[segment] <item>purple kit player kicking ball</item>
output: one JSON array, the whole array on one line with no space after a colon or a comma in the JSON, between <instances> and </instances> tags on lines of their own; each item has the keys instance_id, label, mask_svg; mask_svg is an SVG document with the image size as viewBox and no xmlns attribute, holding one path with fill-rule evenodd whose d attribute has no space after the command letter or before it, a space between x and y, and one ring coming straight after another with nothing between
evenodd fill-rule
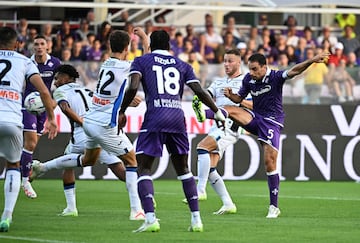
<instances>
[{"instance_id":1,"label":"purple kit player kicking ball","mask_svg":"<svg viewBox=\"0 0 360 243\"><path fill-rule=\"evenodd\" d=\"M126 122L125 110L131 102L136 93L141 82L145 94L147 109L137 142L136 151L136 156L138 163L138 189L139 195L145 214L145 221L141 227L133 232L155 232L160 230L160 225L154 211L154 201L153 203L154 191L153 182L151 176L151 168L155 158L162 156L163 145L165 144L168 151L171 156L171 160L176 171L178 180L182 180L183 190L188 202L191 213L191 225L189 230L195 232L203 232L203 225L200 216L195 179L189 170L187 161L188 159L189 145L185 121L184 113L181 106L181 98L183 93L184 85L188 85L199 98L202 101L215 112L215 119L224 122L224 116L214 103L208 93L201 88L199 80L195 76L192 67L188 64L173 56L169 52L169 36L166 31L154 31L150 37L150 48L152 52L141 57L136 58L132 64L130 71L130 82L129 87L124 96L124 99L120 111L119 119L124 126Z\"/></svg>"},{"instance_id":2,"label":"purple kit player kicking ball","mask_svg":"<svg viewBox=\"0 0 360 243\"><path fill-rule=\"evenodd\" d=\"M39 139L43 132L44 126L47 116L46 112L42 113L39 115L34 115L23 109L24 139L24 145L21 157L21 164L22 182L21 184L26 196L33 199L37 197L36 193L33 189L29 180L29 174L31 170L32 162L32 156ZM43 36L36 36L34 40L34 53L31 57L31 59L36 65L45 84L49 91L52 84L56 68L60 65L60 60L46 53L48 48L46 38ZM30 92L36 91L35 87L29 82L27 82L23 98L25 98Z\"/></svg>"},{"instance_id":3,"label":"purple kit player kicking ball","mask_svg":"<svg viewBox=\"0 0 360 243\"><path fill-rule=\"evenodd\" d=\"M243 78L243 85L237 94L233 94L231 88L225 88L224 95L236 103L241 103L246 96L251 93L253 101L253 111L237 106L224 106L225 112L223 109L224 114L232 119L249 132L257 136L263 148L264 152L265 167L267 176L270 196L270 203L267 218L276 218L280 215L280 211L278 207L279 179L279 175L276 169L276 164L279 146L280 133L283 126L285 116L282 103L282 87L286 80L290 79L306 70L312 64L326 62L330 53L322 53L310 59L298 64L287 70L279 71L271 70L267 65L265 56L261 54L257 53L251 56L248 61L249 73ZM210 110L203 111L199 105L195 111L200 118L204 117L214 119L214 113Z\"/></svg>"}]
</instances>

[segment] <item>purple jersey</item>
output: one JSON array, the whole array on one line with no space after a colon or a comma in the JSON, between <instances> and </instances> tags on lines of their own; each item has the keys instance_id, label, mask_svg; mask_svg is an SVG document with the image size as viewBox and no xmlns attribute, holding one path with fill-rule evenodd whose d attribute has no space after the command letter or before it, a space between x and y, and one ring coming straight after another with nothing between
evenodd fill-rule
<instances>
[{"instance_id":1,"label":"purple jersey","mask_svg":"<svg viewBox=\"0 0 360 243\"><path fill-rule=\"evenodd\" d=\"M36 65L45 84L50 91L53 80L55 72L55 69L61 64L59 59L55 57L51 56L47 54L47 58L45 62L46 63L37 63L35 60L34 54L31 58L31 59ZM37 90L36 89L30 82L27 82L26 87L24 93L24 97L25 97L30 93Z\"/></svg>"},{"instance_id":2,"label":"purple jersey","mask_svg":"<svg viewBox=\"0 0 360 243\"><path fill-rule=\"evenodd\" d=\"M282 99L282 91L283 85L287 77L287 71L277 71L268 69L266 74L262 81L256 81L252 79L249 73L244 77L243 81L243 85L237 94L245 99L249 92L251 94L253 102L253 111L257 113L266 118L270 118L282 124L283 124L285 115L283 110Z\"/></svg>"},{"instance_id":3,"label":"purple jersey","mask_svg":"<svg viewBox=\"0 0 360 243\"><path fill-rule=\"evenodd\" d=\"M135 58L135 59L131 66L130 73L138 73L142 76L141 80L144 91L147 108L142 126L142 130L145 129L149 132L158 132L181 133L186 132L186 127L184 113L182 109L181 102L184 86L186 84L193 82L199 82L194 73L192 67L188 64L173 56L168 51L160 50L156 50L151 53Z\"/></svg>"}]
</instances>

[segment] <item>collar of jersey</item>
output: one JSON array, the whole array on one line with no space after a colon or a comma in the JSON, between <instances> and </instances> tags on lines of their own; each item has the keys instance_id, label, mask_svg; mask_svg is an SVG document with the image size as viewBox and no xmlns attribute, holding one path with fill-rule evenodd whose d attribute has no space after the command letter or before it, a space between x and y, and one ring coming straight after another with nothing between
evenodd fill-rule
<instances>
[{"instance_id":1,"label":"collar of jersey","mask_svg":"<svg viewBox=\"0 0 360 243\"><path fill-rule=\"evenodd\" d=\"M167 55L172 56L170 52L166 50L156 50L152 51L152 53L164 55Z\"/></svg>"}]
</instances>

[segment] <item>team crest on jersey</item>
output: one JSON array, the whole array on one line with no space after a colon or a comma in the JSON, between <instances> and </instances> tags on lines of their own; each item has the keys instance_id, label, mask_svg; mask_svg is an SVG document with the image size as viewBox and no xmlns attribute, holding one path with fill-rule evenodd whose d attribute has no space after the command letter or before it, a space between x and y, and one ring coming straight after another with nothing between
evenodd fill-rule
<instances>
[{"instance_id":1,"label":"team crest on jersey","mask_svg":"<svg viewBox=\"0 0 360 243\"><path fill-rule=\"evenodd\" d=\"M53 67L54 65L54 63L50 61L48 64L49 67Z\"/></svg>"}]
</instances>

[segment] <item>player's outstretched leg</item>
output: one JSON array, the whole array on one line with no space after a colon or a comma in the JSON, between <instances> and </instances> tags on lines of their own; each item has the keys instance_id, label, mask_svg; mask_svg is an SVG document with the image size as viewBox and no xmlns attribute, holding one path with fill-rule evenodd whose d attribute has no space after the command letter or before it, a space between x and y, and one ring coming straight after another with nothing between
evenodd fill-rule
<instances>
[{"instance_id":1,"label":"player's outstretched leg","mask_svg":"<svg viewBox=\"0 0 360 243\"><path fill-rule=\"evenodd\" d=\"M278 207L278 203L279 183L279 174L275 171L273 172L267 172L268 180L268 184L270 196L270 204L267 216L265 217L268 218L277 218L280 214L281 213L279 208Z\"/></svg>"}]
</instances>

